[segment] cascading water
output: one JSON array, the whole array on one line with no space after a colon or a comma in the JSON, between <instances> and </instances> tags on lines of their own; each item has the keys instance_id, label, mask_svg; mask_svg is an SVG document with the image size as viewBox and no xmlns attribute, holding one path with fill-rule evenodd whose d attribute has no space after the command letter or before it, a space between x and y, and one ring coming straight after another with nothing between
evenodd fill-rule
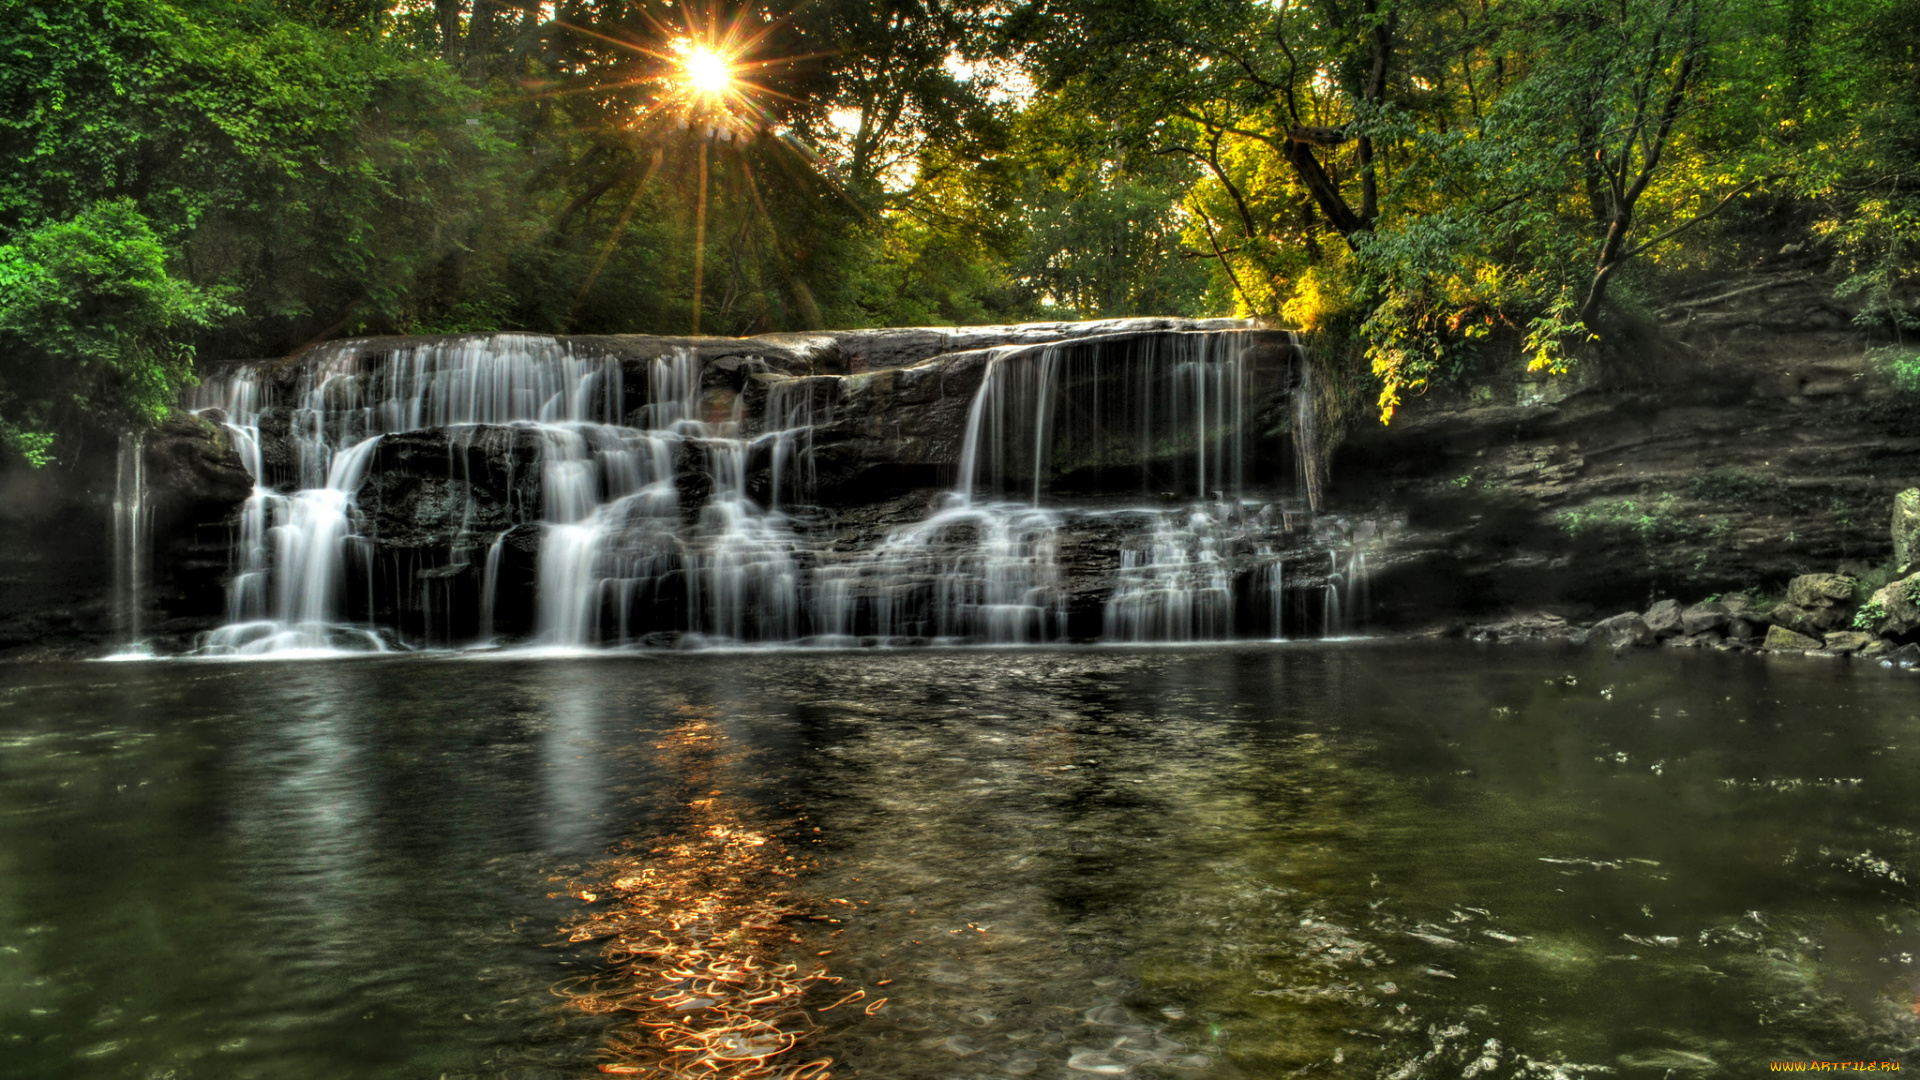
<instances>
[{"instance_id":1,"label":"cascading water","mask_svg":"<svg viewBox=\"0 0 1920 1080\"><path fill-rule=\"evenodd\" d=\"M1058 514L1022 505L974 505L957 498L955 503L920 523L895 531L871 552L816 570L819 620L825 642L849 643L861 628L882 642L921 640L1029 643L1053 640L1066 634L1064 579L1058 564Z\"/></svg>"},{"instance_id":2,"label":"cascading water","mask_svg":"<svg viewBox=\"0 0 1920 1080\"><path fill-rule=\"evenodd\" d=\"M1121 567L1105 611L1105 637L1115 642L1179 642L1223 639L1233 635L1233 609L1231 579L1221 549L1231 538L1212 508L1195 507L1181 521L1178 512L1156 515L1144 545L1123 548Z\"/></svg>"},{"instance_id":3,"label":"cascading water","mask_svg":"<svg viewBox=\"0 0 1920 1080\"><path fill-rule=\"evenodd\" d=\"M376 349L344 342L292 369L253 364L205 385L195 403L225 424L256 489L236 518L226 626L204 637L201 651L223 655L517 642L558 650L639 642L1024 643L1093 638L1130 642L1219 640L1240 633L1282 635L1288 591L1283 569L1293 512L1248 496L1255 381L1246 334L1214 332L1140 334L1011 347L981 354L953 467L957 482L920 520L859 539L816 503L819 432L846 421L847 376L767 372L763 364L720 390L695 350L681 345L643 359L583 351L553 338L503 334ZM1334 633L1345 613L1332 592L1321 621ZM1112 567L1097 584L1087 580L1089 560ZM1115 490L1138 493L1115 508Z\"/></svg>"},{"instance_id":4,"label":"cascading water","mask_svg":"<svg viewBox=\"0 0 1920 1080\"><path fill-rule=\"evenodd\" d=\"M151 562L151 514L146 497L144 441L138 433L123 436L119 449L113 506L114 576L113 613L115 633L123 656L147 655L144 622Z\"/></svg>"},{"instance_id":5,"label":"cascading water","mask_svg":"<svg viewBox=\"0 0 1920 1080\"><path fill-rule=\"evenodd\" d=\"M257 654L387 647L372 623L372 597L362 623L344 623L344 590L348 560L355 539L354 502L384 435L433 429L445 430L450 453L483 424L537 427L553 451L544 459L548 517L564 529L576 519L563 511L599 503L598 465L582 449L597 432L593 419L615 421L622 400L619 363L579 357L550 338L503 335L402 349L379 363L349 349L339 349L308 364L298 377L292 409L274 410L270 370L254 367L204 385L196 405L219 410L256 488L241 513L229 599L229 623L203 641L202 650L214 654ZM294 450L292 462L267 463L261 451L263 422L276 410Z\"/></svg>"}]
</instances>

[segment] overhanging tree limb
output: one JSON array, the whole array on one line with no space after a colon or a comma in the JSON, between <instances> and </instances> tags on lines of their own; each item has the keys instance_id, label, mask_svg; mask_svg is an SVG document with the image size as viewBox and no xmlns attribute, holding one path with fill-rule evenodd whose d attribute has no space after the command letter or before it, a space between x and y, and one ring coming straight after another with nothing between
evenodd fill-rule
<instances>
[{"instance_id":1,"label":"overhanging tree limb","mask_svg":"<svg viewBox=\"0 0 1920 1080\"><path fill-rule=\"evenodd\" d=\"M1680 224L1629 248L1618 256L1621 261L1634 257L1698 224L1711 218L1732 203L1734 199L1758 187L1763 181L1756 178L1740 185L1728 193L1713 207Z\"/></svg>"}]
</instances>

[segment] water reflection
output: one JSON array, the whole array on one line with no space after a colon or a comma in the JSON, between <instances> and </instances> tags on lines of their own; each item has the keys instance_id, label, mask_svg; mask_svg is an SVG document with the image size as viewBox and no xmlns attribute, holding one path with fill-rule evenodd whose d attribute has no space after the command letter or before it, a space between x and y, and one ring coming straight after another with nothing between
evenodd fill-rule
<instances>
[{"instance_id":1,"label":"water reflection","mask_svg":"<svg viewBox=\"0 0 1920 1080\"><path fill-rule=\"evenodd\" d=\"M1920 787L1920 716L1909 675L1818 663L1665 653L1632 658L1446 646L1293 645L1206 649L661 656L535 662L411 659L230 669L191 664L0 667L0 1059L21 1076L561 1077L653 1059L605 1055L637 1031L631 1009L566 1010L548 987L640 987L687 1032L710 1031L708 1058L789 1070L831 1056L835 1075L937 1080L958 1076L1276 1076L1300 1071L1389 1077L1702 1076L1764 1070L1769 1059L1899 1060L1920 1047ZM717 1005L745 988L718 976L754 968L842 979L767 1002L797 1045L779 1056ZM704 973L662 979L674 954L600 950L656 931L706 954ZM627 913L616 933L556 934L614 910ZM690 903L709 917L672 926Z\"/></svg>"},{"instance_id":2,"label":"water reflection","mask_svg":"<svg viewBox=\"0 0 1920 1080\"><path fill-rule=\"evenodd\" d=\"M577 673L564 669L538 673L545 722L541 737L543 846L551 850L583 850L606 826L609 779L598 744L608 717L603 697L603 680L577 678Z\"/></svg>"}]
</instances>

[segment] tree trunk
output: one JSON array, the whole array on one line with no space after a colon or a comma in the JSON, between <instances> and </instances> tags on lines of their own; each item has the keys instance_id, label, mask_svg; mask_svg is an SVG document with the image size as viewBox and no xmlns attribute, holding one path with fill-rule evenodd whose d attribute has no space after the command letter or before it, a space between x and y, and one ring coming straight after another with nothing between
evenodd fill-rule
<instances>
[{"instance_id":1,"label":"tree trunk","mask_svg":"<svg viewBox=\"0 0 1920 1080\"><path fill-rule=\"evenodd\" d=\"M1367 230L1371 225L1352 210L1312 152L1312 143L1290 138L1283 144L1285 156L1331 225L1345 238Z\"/></svg>"}]
</instances>

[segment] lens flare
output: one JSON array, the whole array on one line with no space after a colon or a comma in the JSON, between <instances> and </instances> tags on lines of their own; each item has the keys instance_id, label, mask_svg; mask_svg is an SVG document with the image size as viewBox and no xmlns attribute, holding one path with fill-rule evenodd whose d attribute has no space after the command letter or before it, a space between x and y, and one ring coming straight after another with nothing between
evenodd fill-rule
<instances>
[{"instance_id":1,"label":"lens flare","mask_svg":"<svg viewBox=\"0 0 1920 1080\"><path fill-rule=\"evenodd\" d=\"M733 67L728 58L704 44L689 44L680 57L681 76L689 88L697 93L712 97L724 96L734 85Z\"/></svg>"}]
</instances>

